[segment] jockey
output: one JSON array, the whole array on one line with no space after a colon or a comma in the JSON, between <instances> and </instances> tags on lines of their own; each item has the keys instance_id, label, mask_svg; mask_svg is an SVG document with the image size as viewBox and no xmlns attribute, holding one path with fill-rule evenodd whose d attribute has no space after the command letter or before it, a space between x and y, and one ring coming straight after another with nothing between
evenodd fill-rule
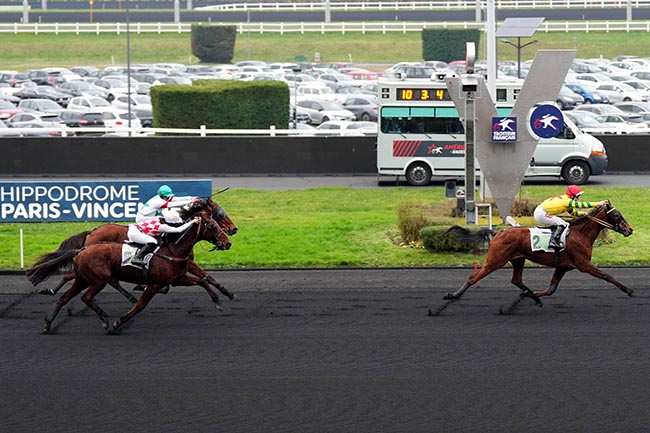
<instances>
[{"instance_id":1,"label":"jockey","mask_svg":"<svg viewBox=\"0 0 650 433\"><path fill-rule=\"evenodd\" d=\"M533 214L535 221L544 224L549 224L555 226L552 236L549 242L549 247L561 248L560 241L563 231L569 227L569 222L557 216L563 213L567 213L578 216L588 212L580 209L588 209L607 204L606 200L600 201L595 203L577 200L583 193L577 185L569 185L566 189L564 194L559 196L549 198L545 200L537 206Z\"/></svg>"},{"instance_id":2,"label":"jockey","mask_svg":"<svg viewBox=\"0 0 650 433\"><path fill-rule=\"evenodd\" d=\"M147 219L160 215L162 209L177 207L181 207L199 198L188 196L179 197L175 197L171 188L167 185L161 185L158 190L157 195L152 197L141 207L136 216L136 223L140 223Z\"/></svg>"},{"instance_id":3,"label":"jockey","mask_svg":"<svg viewBox=\"0 0 650 433\"><path fill-rule=\"evenodd\" d=\"M174 224L183 223L177 211L170 209L163 209L163 217L151 217L143 220L136 224L130 224L128 230L128 241L144 245L132 260L132 264L140 266L144 266L144 259L148 254L153 252L157 245L157 236L162 233L179 233L188 229L193 224L198 223L202 220L199 216L179 226L172 226L167 224Z\"/></svg>"}]
</instances>

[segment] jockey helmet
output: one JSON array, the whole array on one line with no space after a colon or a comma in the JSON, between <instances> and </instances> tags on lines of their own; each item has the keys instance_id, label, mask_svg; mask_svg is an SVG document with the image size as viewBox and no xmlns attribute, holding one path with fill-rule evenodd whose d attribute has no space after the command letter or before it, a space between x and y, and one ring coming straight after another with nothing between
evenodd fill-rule
<instances>
[{"instance_id":1,"label":"jockey helmet","mask_svg":"<svg viewBox=\"0 0 650 433\"><path fill-rule=\"evenodd\" d=\"M158 191L158 195L163 198L168 198L174 195L171 188L167 185L163 185L159 187Z\"/></svg>"},{"instance_id":2,"label":"jockey helmet","mask_svg":"<svg viewBox=\"0 0 650 433\"><path fill-rule=\"evenodd\" d=\"M579 198L578 197L583 194L583 191L576 185L569 185L566 190L565 193L570 197L573 199Z\"/></svg>"},{"instance_id":3,"label":"jockey helmet","mask_svg":"<svg viewBox=\"0 0 650 433\"><path fill-rule=\"evenodd\" d=\"M163 209L162 211L162 215L166 223L171 224L177 224L182 223L182 220L177 210L173 209Z\"/></svg>"}]
</instances>

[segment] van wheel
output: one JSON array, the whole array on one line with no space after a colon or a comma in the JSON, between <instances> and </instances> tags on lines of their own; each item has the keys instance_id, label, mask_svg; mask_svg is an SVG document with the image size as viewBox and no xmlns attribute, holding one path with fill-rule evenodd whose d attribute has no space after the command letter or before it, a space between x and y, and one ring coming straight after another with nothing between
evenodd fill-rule
<instances>
[{"instance_id":1,"label":"van wheel","mask_svg":"<svg viewBox=\"0 0 650 433\"><path fill-rule=\"evenodd\" d=\"M626 97L622 100L625 102L630 102L631 100L631 98L627 97Z\"/></svg>"},{"instance_id":2,"label":"van wheel","mask_svg":"<svg viewBox=\"0 0 650 433\"><path fill-rule=\"evenodd\" d=\"M562 176L567 184L572 184L581 185L586 183L590 175L590 171L589 167L585 162L573 160L568 162L563 166L562 171Z\"/></svg>"},{"instance_id":3,"label":"van wheel","mask_svg":"<svg viewBox=\"0 0 650 433\"><path fill-rule=\"evenodd\" d=\"M425 163L421 162L417 162L408 166L406 173L406 178L409 184L413 186L423 186L428 185L431 179L431 171L429 167Z\"/></svg>"},{"instance_id":4,"label":"van wheel","mask_svg":"<svg viewBox=\"0 0 650 433\"><path fill-rule=\"evenodd\" d=\"M584 104L591 104L592 102L591 100L587 99L585 99L584 102Z\"/></svg>"}]
</instances>

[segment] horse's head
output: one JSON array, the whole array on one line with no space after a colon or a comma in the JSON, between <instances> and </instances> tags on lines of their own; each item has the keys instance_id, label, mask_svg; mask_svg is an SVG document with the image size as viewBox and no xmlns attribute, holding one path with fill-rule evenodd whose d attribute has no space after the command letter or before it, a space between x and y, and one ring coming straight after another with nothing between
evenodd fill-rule
<instances>
[{"instance_id":1,"label":"horse's head","mask_svg":"<svg viewBox=\"0 0 650 433\"><path fill-rule=\"evenodd\" d=\"M623 216L617 209L613 207L609 200L607 200L606 204L602 207L605 214L605 219L608 223L612 225L612 229L626 237L631 235L633 233L633 229L631 225L627 222Z\"/></svg>"},{"instance_id":2,"label":"horse's head","mask_svg":"<svg viewBox=\"0 0 650 433\"><path fill-rule=\"evenodd\" d=\"M197 216L201 217L201 222L199 227L198 238L209 242L213 244L217 250L226 250L231 247L231 243L225 231L212 217L213 209L207 200L198 200L194 201L183 207L181 214L183 220L188 220Z\"/></svg>"},{"instance_id":3,"label":"horse's head","mask_svg":"<svg viewBox=\"0 0 650 433\"><path fill-rule=\"evenodd\" d=\"M238 227L234 223L229 217L223 208L217 203L212 200L212 198L208 198L207 201L208 205L212 208L212 217L228 235L233 235L237 233Z\"/></svg>"}]
</instances>

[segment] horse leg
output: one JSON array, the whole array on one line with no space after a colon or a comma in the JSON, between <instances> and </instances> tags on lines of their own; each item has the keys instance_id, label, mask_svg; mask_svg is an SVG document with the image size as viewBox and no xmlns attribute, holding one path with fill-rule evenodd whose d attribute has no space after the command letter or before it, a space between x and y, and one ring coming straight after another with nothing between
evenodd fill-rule
<instances>
[{"instance_id":1,"label":"horse leg","mask_svg":"<svg viewBox=\"0 0 650 433\"><path fill-rule=\"evenodd\" d=\"M199 279L199 278L186 274L178 280L174 282L174 285L184 286L188 286L197 285L202 287L207 292L215 306L216 309L221 310L221 303L219 297L206 280L206 278Z\"/></svg>"},{"instance_id":2,"label":"horse leg","mask_svg":"<svg viewBox=\"0 0 650 433\"><path fill-rule=\"evenodd\" d=\"M127 290L121 286L118 280L112 280L108 283L114 288L121 294L130 302L134 304L139 300L135 297Z\"/></svg>"},{"instance_id":3,"label":"horse leg","mask_svg":"<svg viewBox=\"0 0 650 433\"><path fill-rule=\"evenodd\" d=\"M556 268L551 279L548 289L543 291L537 291L533 292L533 295L538 297L545 296L551 296L557 289L562 278L570 269L566 268Z\"/></svg>"},{"instance_id":4,"label":"horse leg","mask_svg":"<svg viewBox=\"0 0 650 433\"><path fill-rule=\"evenodd\" d=\"M86 281L77 278L72 285L56 302L52 311L44 318L45 322L45 326L43 330L44 333L49 333L51 329L51 325L54 320L58 314L61 308L67 304L68 302L82 291L89 285Z\"/></svg>"},{"instance_id":5,"label":"horse leg","mask_svg":"<svg viewBox=\"0 0 650 433\"><path fill-rule=\"evenodd\" d=\"M519 295L522 297L528 297L533 299L538 306L542 306L541 300L535 294L530 288L523 283L523 273L525 261L525 258L517 258L510 261L513 267L513 273L511 281L512 284L519 288L523 292Z\"/></svg>"},{"instance_id":6,"label":"horse leg","mask_svg":"<svg viewBox=\"0 0 650 433\"><path fill-rule=\"evenodd\" d=\"M202 280L207 281L207 284L214 286L218 290L225 296L231 300L235 300L236 296L228 291L225 287L209 275L192 260L188 264L188 273L193 275ZM204 288L206 287L201 284Z\"/></svg>"},{"instance_id":7,"label":"horse leg","mask_svg":"<svg viewBox=\"0 0 650 433\"><path fill-rule=\"evenodd\" d=\"M120 317L120 318L113 322L113 329L116 330L121 326L129 321L146 307L149 302L161 287L160 285L148 285L138 300L126 314Z\"/></svg>"},{"instance_id":8,"label":"horse leg","mask_svg":"<svg viewBox=\"0 0 650 433\"><path fill-rule=\"evenodd\" d=\"M464 293L468 289L482 279L496 270L499 269L505 265L506 261L498 261L493 264L494 260L492 260L488 254L488 258L484 266L479 269L472 274L466 281L462 287L456 291L452 293L447 293L442 299L447 300L459 299Z\"/></svg>"},{"instance_id":9,"label":"horse leg","mask_svg":"<svg viewBox=\"0 0 650 433\"><path fill-rule=\"evenodd\" d=\"M108 315L95 303L94 299L97 293L102 290L105 284L101 284L96 286L91 286L84 294L81 298L84 303L94 311L99 316L102 327L107 330L109 326L109 322Z\"/></svg>"},{"instance_id":10,"label":"horse leg","mask_svg":"<svg viewBox=\"0 0 650 433\"><path fill-rule=\"evenodd\" d=\"M606 281L614 285L620 290L629 296L633 296L633 289L628 288L616 280L615 278L593 265L591 262L586 261L575 265L582 272L587 273L595 277Z\"/></svg>"},{"instance_id":11,"label":"horse leg","mask_svg":"<svg viewBox=\"0 0 650 433\"><path fill-rule=\"evenodd\" d=\"M65 284L73 279L74 279L74 272L65 273L61 280L54 289L48 289L46 288L39 290L38 294L49 295L55 295Z\"/></svg>"}]
</instances>

